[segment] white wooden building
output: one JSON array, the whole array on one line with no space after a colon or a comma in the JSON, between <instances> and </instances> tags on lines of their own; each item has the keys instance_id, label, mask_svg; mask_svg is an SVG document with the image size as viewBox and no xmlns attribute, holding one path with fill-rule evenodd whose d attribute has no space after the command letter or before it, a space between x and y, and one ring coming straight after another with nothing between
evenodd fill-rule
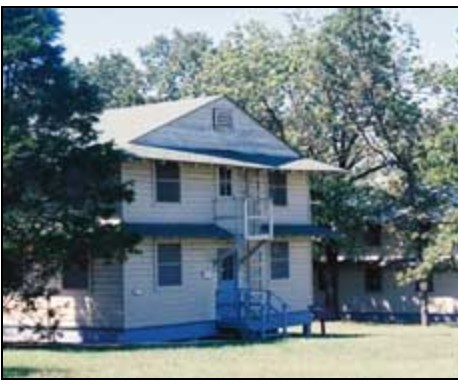
<instances>
[{"instance_id":1,"label":"white wooden building","mask_svg":"<svg viewBox=\"0 0 458 390\"><path fill-rule=\"evenodd\" d=\"M358 256L339 256L338 282L339 312L341 318L360 321L416 323L420 322L421 291L418 283L400 285L397 279L398 273L407 267L415 264L415 258L413 254L406 256L405 249L406 244L391 234L388 227L376 224L370 226L361 238L360 249ZM434 273L428 282L428 299L427 306L430 322L441 322L458 323L458 271L450 268L444 268ZM315 304L320 307L325 307L325 276L326 268L324 263L316 262L314 268L314 294Z\"/></svg>"},{"instance_id":2,"label":"white wooden building","mask_svg":"<svg viewBox=\"0 0 458 390\"><path fill-rule=\"evenodd\" d=\"M128 228L142 236L138 253L130 255L125 263L94 262L86 274L74 270L63 276L63 295L57 299L70 301L71 308L61 326L68 331L74 329L86 342L117 342L122 343L185 339L212 336L223 330L235 331L245 337L266 337L283 332L290 325L303 325L306 331L312 318L308 308L313 302L313 277L311 253L311 237L328 234L328 230L313 225L310 212L309 171L340 171L336 168L316 161L304 159L225 97L216 96L110 110L106 111L100 118L101 139L113 141L133 157L122 166L122 180L134 183L135 201L121 205L121 218Z\"/></svg>"}]
</instances>

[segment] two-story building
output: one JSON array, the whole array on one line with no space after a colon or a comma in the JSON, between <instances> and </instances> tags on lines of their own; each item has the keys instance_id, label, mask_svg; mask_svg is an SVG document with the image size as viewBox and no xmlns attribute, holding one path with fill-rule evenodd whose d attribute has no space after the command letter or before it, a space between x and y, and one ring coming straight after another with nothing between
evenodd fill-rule
<instances>
[{"instance_id":1,"label":"two-story building","mask_svg":"<svg viewBox=\"0 0 458 390\"><path fill-rule=\"evenodd\" d=\"M291 325L303 325L306 331L311 321L309 307L313 302L311 236L327 235L328 231L312 224L310 212L309 173L315 171L339 172L337 168L302 157L225 97L216 96L109 110L100 117L101 141L111 140L133 158L122 165L122 181L133 182L135 201L121 205L121 218L128 228L142 236L137 252L124 263L94 261L86 272L75 269L64 270L61 302L69 298L71 310L60 326L65 330L77 329L85 341L132 342L185 339L212 336L225 329L236 331L244 337L265 337L283 332Z\"/></svg>"},{"instance_id":2,"label":"two-story building","mask_svg":"<svg viewBox=\"0 0 458 390\"><path fill-rule=\"evenodd\" d=\"M410 254L406 250L407 243L394 234L388 223L383 224L369 224L358 244L359 250L357 255L339 255L338 286L338 309L341 318L361 321L384 322L399 322L420 323L420 308L422 304L420 283L400 284L398 278L400 272L416 264L415 253ZM442 267L436 271L426 283L428 295L427 306L430 322L443 322L458 323L458 270L451 268ZM314 285L315 291L314 295L315 303L320 307L325 307L325 278L326 268L324 262L316 261L314 268Z\"/></svg>"}]
</instances>

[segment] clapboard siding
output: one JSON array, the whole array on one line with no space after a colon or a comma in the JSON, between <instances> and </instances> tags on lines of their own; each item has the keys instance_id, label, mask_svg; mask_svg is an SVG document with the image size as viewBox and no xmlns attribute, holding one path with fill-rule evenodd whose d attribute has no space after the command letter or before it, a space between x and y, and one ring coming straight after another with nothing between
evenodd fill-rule
<instances>
[{"instance_id":1,"label":"clapboard siding","mask_svg":"<svg viewBox=\"0 0 458 390\"><path fill-rule=\"evenodd\" d=\"M187 115L176 120L159 129L152 131L137 139L136 143L148 145L173 148L232 151L250 154L267 154L271 156L280 156L293 158L298 155L269 132L263 128L255 121L229 101L225 99L221 99L204 106ZM213 130L213 112L214 108L231 110L233 120L233 130Z\"/></svg>"},{"instance_id":2,"label":"clapboard siding","mask_svg":"<svg viewBox=\"0 0 458 390\"><path fill-rule=\"evenodd\" d=\"M104 260L96 260L93 265L92 269L91 286L90 286L92 301L92 325L99 327L122 327L124 315L123 304L123 263L115 261L108 263Z\"/></svg>"},{"instance_id":3,"label":"clapboard siding","mask_svg":"<svg viewBox=\"0 0 458 390\"><path fill-rule=\"evenodd\" d=\"M182 240L182 286L160 287L156 284L157 279L155 261L156 243L161 242L146 238L139 246L140 254L133 255L124 265L125 327L141 327L201 321L215 320L216 271L215 266L216 252L218 247L227 243L209 240Z\"/></svg>"},{"instance_id":4,"label":"clapboard siding","mask_svg":"<svg viewBox=\"0 0 458 390\"><path fill-rule=\"evenodd\" d=\"M308 178L304 172L291 172L287 174L288 202L286 206L274 206L274 217L275 223L292 224L307 224L311 222L310 201Z\"/></svg>"},{"instance_id":5,"label":"clapboard siding","mask_svg":"<svg viewBox=\"0 0 458 390\"><path fill-rule=\"evenodd\" d=\"M155 190L154 167L155 162L138 161L123 164L123 181L134 183L135 201L123 204L123 217L126 222L187 223L212 223L215 219L214 204L215 200L221 205L225 203L225 212L231 212L231 207L234 215L240 214L240 204L234 201L231 206L230 199L217 198L217 167L204 165L190 164L180 164L181 198L180 203L164 203L155 201ZM274 207L274 223L293 224L305 224L310 223L310 201L308 180L306 173L296 172L289 172L287 176L288 194L288 205ZM246 195L254 197L267 198L269 194L268 189L268 176L267 171L244 170L239 168L233 168L233 190L234 198L240 198ZM248 186L244 183L248 179Z\"/></svg>"},{"instance_id":6,"label":"clapboard siding","mask_svg":"<svg viewBox=\"0 0 458 390\"><path fill-rule=\"evenodd\" d=\"M290 256L289 260L290 274L288 279L275 280L271 280L270 273L270 252L269 244L267 244L267 270L266 275L268 288L279 296L289 305L290 309L294 311L307 310L313 302L313 275L311 253L311 242L306 239L295 239L289 241L289 252Z\"/></svg>"},{"instance_id":7,"label":"clapboard siding","mask_svg":"<svg viewBox=\"0 0 458 390\"><path fill-rule=\"evenodd\" d=\"M123 165L123 180L134 182L135 200L131 203L123 204L123 217L126 222L138 222L165 223L169 222L182 223L208 223L213 221L213 202L216 194L214 174L214 168L210 166L187 164L180 164L181 199L179 203L172 203L156 202L154 174L154 162L137 162Z\"/></svg>"},{"instance_id":8,"label":"clapboard siding","mask_svg":"<svg viewBox=\"0 0 458 390\"><path fill-rule=\"evenodd\" d=\"M365 288L365 272L363 266L347 264L340 267L339 272L339 293L340 309L343 313L348 312L364 313L369 312L396 313L418 313L420 302L418 294L415 290L414 284L400 286L396 281L396 270L383 268L382 279L382 292L368 292ZM434 274L434 290L429 296L429 312L436 314L458 314L458 272L446 272ZM317 288L315 292L317 303L324 304L324 293ZM314 286L318 287L317 279Z\"/></svg>"}]
</instances>

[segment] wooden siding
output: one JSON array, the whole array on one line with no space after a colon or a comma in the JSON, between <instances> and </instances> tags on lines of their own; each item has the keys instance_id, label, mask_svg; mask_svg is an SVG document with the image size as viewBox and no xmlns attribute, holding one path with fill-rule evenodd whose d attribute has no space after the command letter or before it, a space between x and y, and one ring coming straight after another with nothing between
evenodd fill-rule
<instances>
[{"instance_id":1,"label":"wooden siding","mask_svg":"<svg viewBox=\"0 0 458 390\"><path fill-rule=\"evenodd\" d=\"M175 148L229 151L253 154L266 154L273 156L296 157L296 153L288 147L232 103L226 99L221 99L203 106L195 111L170 123L162 128L152 131L137 139L137 142L146 145ZM213 108L226 109L232 111L233 121L233 129L227 130L213 130Z\"/></svg>"},{"instance_id":2,"label":"wooden siding","mask_svg":"<svg viewBox=\"0 0 458 390\"><path fill-rule=\"evenodd\" d=\"M245 170L234 168L233 191L234 197L220 198L217 193L217 177L216 167L203 165L189 164L180 164L181 194L181 201L177 203L168 203L156 202L155 197L154 162L139 162L124 163L122 176L124 181L130 181L134 183L135 201L123 205L123 218L126 222L187 223L211 223L215 221L215 210L227 217L240 214L242 197L246 195L247 188L245 182L246 178L249 182L248 191L249 196L265 198L269 197L267 178L267 171ZM311 222L310 207L309 187L306 173L291 172L287 174L288 180L288 206L274 206L274 219L276 223L301 224L306 224ZM235 224L233 219L222 223L223 227L241 228L241 224Z\"/></svg>"},{"instance_id":3,"label":"wooden siding","mask_svg":"<svg viewBox=\"0 0 458 390\"><path fill-rule=\"evenodd\" d=\"M122 327L124 316L123 293L123 263L113 261L110 264L103 260L97 260L93 265L90 289L92 300L92 325L99 327Z\"/></svg>"},{"instance_id":4,"label":"wooden siding","mask_svg":"<svg viewBox=\"0 0 458 390\"><path fill-rule=\"evenodd\" d=\"M182 240L182 286L161 287L157 286L156 261L156 244L163 241L157 241L147 238L138 246L142 253L131 256L124 266L125 325L127 328L152 326L214 320L215 314L216 268L215 260L217 248L229 244L221 241L205 240Z\"/></svg>"},{"instance_id":5,"label":"wooden siding","mask_svg":"<svg viewBox=\"0 0 458 390\"><path fill-rule=\"evenodd\" d=\"M308 178L306 174L301 172L289 172L287 176L288 202L286 206L274 206L274 219L275 223L292 224L306 224L311 223L310 198Z\"/></svg>"},{"instance_id":6,"label":"wooden siding","mask_svg":"<svg viewBox=\"0 0 458 390\"><path fill-rule=\"evenodd\" d=\"M90 266L89 281L89 286L87 290L65 289L58 295L52 297L49 303L43 298L37 298L36 303L37 308L36 312L24 314L21 310L20 302L10 313L5 315L3 324L12 328L11 335L4 334L4 340L27 341L37 340L40 336L32 331L17 332L14 328L20 325L33 327L38 323L47 325L47 310L51 308L55 309L59 320L59 328L65 330L84 327L119 328L124 326L122 275L123 264L114 262L109 264L101 260L97 260ZM65 331L62 335L58 335L59 341L72 342L80 342L82 337L78 333ZM63 282L59 277L51 282L52 287L60 289Z\"/></svg>"},{"instance_id":7,"label":"wooden siding","mask_svg":"<svg viewBox=\"0 0 458 390\"><path fill-rule=\"evenodd\" d=\"M348 312L416 313L418 313L420 301L414 284L399 286L396 282L396 271L392 269L384 269L382 275L382 291L378 292L366 292L365 287L365 274L363 265L352 265L348 264L340 266L339 275L339 289L340 309L343 313ZM434 276L434 292L430 293L429 306L430 313L441 314L458 314L458 273L449 272L447 273L439 273ZM315 273L315 292L317 303L323 304L324 300L324 292L318 290L318 283Z\"/></svg>"},{"instance_id":8,"label":"wooden siding","mask_svg":"<svg viewBox=\"0 0 458 390\"><path fill-rule=\"evenodd\" d=\"M270 251L269 244L266 245L266 262L267 268L265 273L266 281L266 286L285 301L289 306L291 311L307 310L313 302L313 275L311 255L311 241L306 239L289 240L289 279L272 280L270 274Z\"/></svg>"},{"instance_id":9,"label":"wooden siding","mask_svg":"<svg viewBox=\"0 0 458 390\"><path fill-rule=\"evenodd\" d=\"M123 205L123 218L126 222L187 223L208 223L213 221L213 203L216 193L213 167L204 165L180 164L181 199L179 203L173 203L157 202L155 194L154 162L137 162L123 165L123 181L134 181L135 199L132 203Z\"/></svg>"}]
</instances>

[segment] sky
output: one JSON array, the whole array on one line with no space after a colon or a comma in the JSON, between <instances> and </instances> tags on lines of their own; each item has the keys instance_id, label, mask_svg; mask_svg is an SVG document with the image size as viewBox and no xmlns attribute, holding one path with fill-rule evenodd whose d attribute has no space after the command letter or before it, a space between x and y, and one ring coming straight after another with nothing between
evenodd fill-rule
<instances>
[{"instance_id":1,"label":"sky","mask_svg":"<svg viewBox=\"0 0 458 390\"><path fill-rule=\"evenodd\" d=\"M99 54L107 54L111 51L119 51L135 59L137 48L151 42L153 35L168 34L176 27L186 32L193 31L204 31L218 42L236 23L243 23L253 19L260 20L273 27L285 30L287 25L285 14L294 10L281 8L190 8L186 9L168 8L157 9L147 8L124 8L120 9L106 8L66 8L60 10L65 24L62 40L67 49L66 55L68 59L79 57L84 61L89 61ZM412 24L421 42L421 53L427 62L444 61L452 65L457 63L458 8L398 8L391 11L399 14L402 21ZM320 18L333 10L322 8L309 8L308 13L315 18Z\"/></svg>"}]
</instances>

